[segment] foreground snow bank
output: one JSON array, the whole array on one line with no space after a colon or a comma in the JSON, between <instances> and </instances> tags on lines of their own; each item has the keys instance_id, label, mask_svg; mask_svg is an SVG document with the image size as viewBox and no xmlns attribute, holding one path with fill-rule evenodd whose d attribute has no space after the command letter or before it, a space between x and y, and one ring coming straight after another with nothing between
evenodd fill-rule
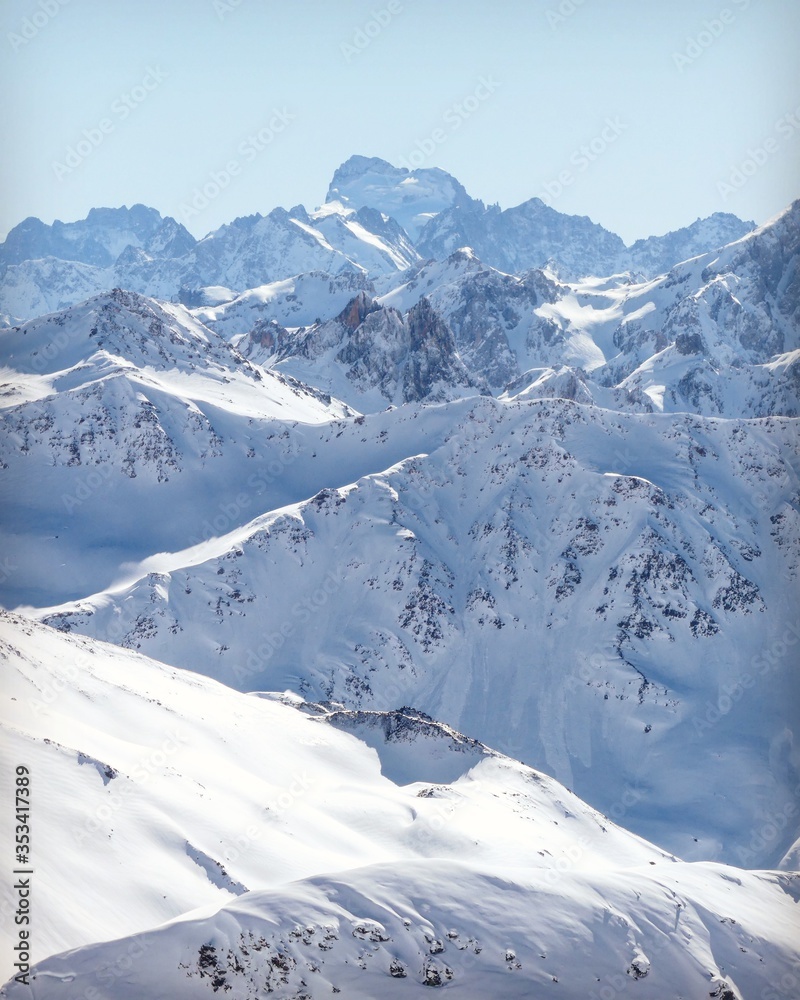
<instances>
[{"instance_id":1,"label":"foreground snow bank","mask_svg":"<svg viewBox=\"0 0 800 1000\"><path fill-rule=\"evenodd\" d=\"M563 871L555 884L547 872L516 869L485 870L439 859L378 866L297 882L279 890L249 893L216 912L194 913L142 935L81 949L46 960L31 973L30 987L15 983L1 993L6 997L69 1000L111 995L118 1000L209 997L218 993L234 1000L267 996L313 1000L339 993L350 1000L426 996L428 987L451 988L464 998L612 998L629 992L641 1000L708 996L729 999L794 996L796 921L799 876L741 872L714 865L666 864L614 873Z\"/></svg>"}]
</instances>

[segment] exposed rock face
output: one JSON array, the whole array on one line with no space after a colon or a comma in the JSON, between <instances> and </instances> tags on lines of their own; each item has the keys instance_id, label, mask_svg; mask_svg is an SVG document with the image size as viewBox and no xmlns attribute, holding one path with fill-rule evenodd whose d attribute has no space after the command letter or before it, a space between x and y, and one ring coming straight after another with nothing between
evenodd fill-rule
<instances>
[{"instance_id":1,"label":"exposed rock face","mask_svg":"<svg viewBox=\"0 0 800 1000\"><path fill-rule=\"evenodd\" d=\"M703 354L705 350L705 345L701 335L697 332L689 334L678 334L675 341L675 349L679 354L686 355Z\"/></svg>"},{"instance_id":2,"label":"exposed rock face","mask_svg":"<svg viewBox=\"0 0 800 1000\"><path fill-rule=\"evenodd\" d=\"M340 323L352 334L357 329L370 313L377 310L381 307L364 293L361 293L350 302L336 319Z\"/></svg>"},{"instance_id":3,"label":"exposed rock face","mask_svg":"<svg viewBox=\"0 0 800 1000\"><path fill-rule=\"evenodd\" d=\"M383 408L388 404L428 401L441 401L461 395L488 391L480 377L471 375L459 356L451 330L426 299L421 299L404 316L397 309L383 306L363 291L352 299L335 319L283 335L272 328L268 331L269 345L263 343L264 330L261 326L240 345L245 356L269 362L285 373L312 381L316 370L331 388L332 393L359 409Z\"/></svg>"},{"instance_id":4,"label":"exposed rock face","mask_svg":"<svg viewBox=\"0 0 800 1000\"><path fill-rule=\"evenodd\" d=\"M292 339L293 335L274 320L259 320L250 332L247 343L247 351L249 356L269 358L281 352Z\"/></svg>"}]
</instances>

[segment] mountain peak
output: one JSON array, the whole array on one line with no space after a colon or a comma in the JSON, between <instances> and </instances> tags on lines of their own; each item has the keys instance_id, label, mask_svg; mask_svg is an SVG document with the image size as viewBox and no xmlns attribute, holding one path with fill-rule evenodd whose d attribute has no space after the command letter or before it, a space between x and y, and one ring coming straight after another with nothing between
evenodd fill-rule
<instances>
[{"instance_id":1,"label":"mountain peak","mask_svg":"<svg viewBox=\"0 0 800 1000\"><path fill-rule=\"evenodd\" d=\"M51 226L31 216L10 231L5 242L0 248L0 266L7 266L26 261L51 257L102 267L112 266L127 247L141 248L156 257L187 252L194 244L194 240L185 228L170 217L164 217L155 209L138 203L131 206L92 208L84 219L66 223L56 219Z\"/></svg>"},{"instance_id":2,"label":"mountain peak","mask_svg":"<svg viewBox=\"0 0 800 1000\"><path fill-rule=\"evenodd\" d=\"M60 313L31 320L8 335L3 342L3 356L19 370L54 376L76 366L86 366L95 355L114 359L114 365L124 358L123 367L148 366L154 370L193 369L213 364L221 371L236 365L235 351L225 340L203 326L181 307L159 302L137 293L114 287Z\"/></svg>"},{"instance_id":3,"label":"mountain peak","mask_svg":"<svg viewBox=\"0 0 800 1000\"><path fill-rule=\"evenodd\" d=\"M371 157L355 154L350 157L335 170L331 184L332 189L340 182L364 175L369 172L376 172L389 173L396 172L408 173L407 168L397 168L382 158L376 157Z\"/></svg>"},{"instance_id":4,"label":"mountain peak","mask_svg":"<svg viewBox=\"0 0 800 1000\"><path fill-rule=\"evenodd\" d=\"M140 203L135 203L130 208L125 205L115 208L102 207L90 209L85 220L88 225L117 225L124 223L140 226L151 227L159 225L162 220L161 214L158 210Z\"/></svg>"},{"instance_id":5,"label":"mountain peak","mask_svg":"<svg viewBox=\"0 0 800 1000\"><path fill-rule=\"evenodd\" d=\"M375 209L395 219L414 241L430 219L452 206L469 204L473 201L459 182L447 172L439 168L422 168L410 170L404 167L397 167L380 158L375 157L353 156L336 170L326 197L326 202L339 201L343 206L358 209L366 207Z\"/></svg>"},{"instance_id":6,"label":"mountain peak","mask_svg":"<svg viewBox=\"0 0 800 1000\"><path fill-rule=\"evenodd\" d=\"M352 332L359 326L369 314L381 308L366 292L360 291L345 307L343 311L335 319Z\"/></svg>"},{"instance_id":7,"label":"mountain peak","mask_svg":"<svg viewBox=\"0 0 800 1000\"><path fill-rule=\"evenodd\" d=\"M705 218L699 218L689 225L660 236L652 236L638 240L620 257L627 267L650 276L667 271L679 262L737 241L755 228L755 223L742 220L730 213L717 212Z\"/></svg>"}]
</instances>

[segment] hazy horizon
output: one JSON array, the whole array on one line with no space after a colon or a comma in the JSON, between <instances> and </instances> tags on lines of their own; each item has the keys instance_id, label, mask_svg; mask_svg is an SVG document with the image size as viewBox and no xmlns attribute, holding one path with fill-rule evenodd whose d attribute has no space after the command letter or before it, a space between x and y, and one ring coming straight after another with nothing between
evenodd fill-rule
<instances>
[{"instance_id":1,"label":"hazy horizon","mask_svg":"<svg viewBox=\"0 0 800 1000\"><path fill-rule=\"evenodd\" d=\"M240 168L227 187L186 226L198 237L239 216L302 203L311 210L323 202L334 168L355 153L378 156L394 164L442 168L455 176L473 197L507 208L537 196L567 214L586 215L630 241L676 229L719 210L762 224L800 195L800 89L794 49L800 26L800 8L786 0L691 0L651 8L626 0L603 6L589 0L538 0L488 9L474 0L424 5L407 0L280 5L252 0L177 0L165 8L149 0L104 5L97 0L30 0L3 13L5 89L16 98L5 116L8 144L1 235L28 216L69 221L85 217L90 208L143 203L182 220L179 207L231 161ZM277 114L284 126L268 137Z\"/></svg>"}]
</instances>

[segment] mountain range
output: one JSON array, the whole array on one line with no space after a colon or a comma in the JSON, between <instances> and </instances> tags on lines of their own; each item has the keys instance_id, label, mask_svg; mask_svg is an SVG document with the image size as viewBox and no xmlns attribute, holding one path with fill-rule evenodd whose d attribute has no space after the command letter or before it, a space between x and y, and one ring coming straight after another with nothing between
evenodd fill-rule
<instances>
[{"instance_id":1,"label":"mountain range","mask_svg":"<svg viewBox=\"0 0 800 1000\"><path fill-rule=\"evenodd\" d=\"M639 240L627 249L621 239L588 219L559 213L537 198L504 212L471 198L456 179L435 167L409 171L375 158L354 156L336 171L323 207L309 213L302 205L237 219L196 241L180 223L146 207L92 210L84 221L47 225L30 217L11 230L0 250L0 311L11 323L74 304L91 294L118 286L144 294L189 303L205 295L227 298L272 281L315 270L391 276L432 258L441 259L463 246L470 246L485 263L508 274L548 264L569 279L628 271L651 278L683 259L733 242L755 226L722 212L665 236Z\"/></svg>"},{"instance_id":2,"label":"mountain range","mask_svg":"<svg viewBox=\"0 0 800 1000\"><path fill-rule=\"evenodd\" d=\"M39 787L36 816L37 937L31 983L10 981L1 997L254 997L423 996L429 988L458 989L467 997L713 996L729 1000L796 996L800 760L793 737L799 721L796 608L800 547L797 441L800 340L800 201L760 226L722 214L629 246L593 221L560 213L536 199L504 211L472 199L456 179L436 167L410 171L356 155L335 171L324 205L240 218L199 240L152 208L95 209L80 223L21 222L0 248L1 467L4 735Z\"/></svg>"}]
</instances>

